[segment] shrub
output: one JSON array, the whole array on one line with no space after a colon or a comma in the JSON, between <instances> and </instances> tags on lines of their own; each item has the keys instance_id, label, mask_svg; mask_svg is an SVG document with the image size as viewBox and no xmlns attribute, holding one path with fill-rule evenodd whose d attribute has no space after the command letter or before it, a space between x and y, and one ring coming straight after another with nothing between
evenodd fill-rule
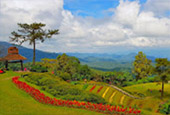
<instances>
[{"instance_id":1,"label":"shrub","mask_svg":"<svg viewBox=\"0 0 170 115\"><path fill-rule=\"evenodd\" d=\"M86 91L80 89L73 85L69 84L64 81L63 81L57 77L52 77L50 74L46 73L31 73L24 77L26 81L27 81L36 85L40 86L42 90L43 90L51 94L60 98L68 100L72 100L87 101L97 103L106 103L104 99L99 96Z\"/></svg>"},{"instance_id":2,"label":"shrub","mask_svg":"<svg viewBox=\"0 0 170 115\"><path fill-rule=\"evenodd\" d=\"M86 84L84 85L83 86L83 90L88 89L86 88L90 85Z\"/></svg>"},{"instance_id":3,"label":"shrub","mask_svg":"<svg viewBox=\"0 0 170 115\"><path fill-rule=\"evenodd\" d=\"M146 77L148 78L144 78L137 81L136 80L128 82L128 81L123 83L122 87L123 85L123 87L127 86L131 86L132 85L145 83L154 82L155 80L155 78L153 77Z\"/></svg>"},{"instance_id":4,"label":"shrub","mask_svg":"<svg viewBox=\"0 0 170 115\"><path fill-rule=\"evenodd\" d=\"M41 73L45 72L48 72L47 68L40 65L33 65L30 70L30 71L35 72L43 72Z\"/></svg>"},{"instance_id":5,"label":"shrub","mask_svg":"<svg viewBox=\"0 0 170 115\"><path fill-rule=\"evenodd\" d=\"M72 86L73 85L76 85L80 83L77 81L71 81Z\"/></svg>"},{"instance_id":6,"label":"shrub","mask_svg":"<svg viewBox=\"0 0 170 115\"><path fill-rule=\"evenodd\" d=\"M23 75L26 81L27 81L34 84L41 86L49 85L54 84L56 84L62 80L57 78L56 76L54 79L52 74L44 73L30 73L28 74Z\"/></svg>"},{"instance_id":7,"label":"shrub","mask_svg":"<svg viewBox=\"0 0 170 115\"><path fill-rule=\"evenodd\" d=\"M160 111L161 113L169 115L170 113L170 99L169 102L166 103L161 106L160 107Z\"/></svg>"},{"instance_id":8,"label":"shrub","mask_svg":"<svg viewBox=\"0 0 170 115\"><path fill-rule=\"evenodd\" d=\"M66 80L71 80L71 75L68 73L64 72L65 73L62 73L59 75L63 80L68 81Z\"/></svg>"}]
</instances>

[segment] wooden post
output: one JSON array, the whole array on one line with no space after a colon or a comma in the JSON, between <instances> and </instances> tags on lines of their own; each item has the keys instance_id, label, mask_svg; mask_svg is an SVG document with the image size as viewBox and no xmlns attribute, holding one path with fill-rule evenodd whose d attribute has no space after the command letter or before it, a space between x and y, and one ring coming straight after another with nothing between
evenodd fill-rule
<instances>
[{"instance_id":1,"label":"wooden post","mask_svg":"<svg viewBox=\"0 0 170 115\"><path fill-rule=\"evenodd\" d=\"M23 67L23 62L24 61L20 60L21 64L21 70L23 71L24 70Z\"/></svg>"},{"instance_id":2,"label":"wooden post","mask_svg":"<svg viewBox=\"0 0 170 115\"><path fill-rule=\"evenodd\" d=\"M5 61L5 67L7 71L8 69L8 61Z\"/></svg>"}]
</instances>

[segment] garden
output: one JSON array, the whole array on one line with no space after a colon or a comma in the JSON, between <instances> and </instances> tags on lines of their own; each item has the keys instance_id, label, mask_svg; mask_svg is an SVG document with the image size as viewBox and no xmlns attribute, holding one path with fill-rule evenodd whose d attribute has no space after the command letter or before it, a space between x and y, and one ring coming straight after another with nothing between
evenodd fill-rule
<instances>
[{"instance_id":1,"label":"garden","mask_svg":"<svg viewBox=\"0 0 170 115\"><path fill-rule=\"evenodd\" d=\"M30 96L36 101L42 104L53 106L65 107L75 109L81 109L95 112L105 114L146 114L148 115L153 113L156 114L169 114L169 99L170 93L168 89L170 88L170 84L164 84L164 94L162 99L162 87L161 83L158 78L152 76L144 78L140 78L136 81L134 74L126 71L118 72L104 72L97 70L92 69L86 65L82 65L78 59L74 57L70 57L65 54L60 55L55 59L44 59L40 62L36 62L36 64L32 65L29 63L24 63L25 71L18 71L21 65L15 64L15 71L12 66L9 66L9 71L14 71L11 75L7 70L3 69L0 70L1 76L9 74L10 78L17 88L23 91Z\"/></svg>"}]
</instances>

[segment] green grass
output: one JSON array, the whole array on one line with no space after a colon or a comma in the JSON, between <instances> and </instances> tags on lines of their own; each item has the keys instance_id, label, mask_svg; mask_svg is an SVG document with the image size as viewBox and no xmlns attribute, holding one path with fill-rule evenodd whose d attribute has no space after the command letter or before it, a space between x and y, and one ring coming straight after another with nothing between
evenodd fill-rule
<instances>
[{"instance_id":1,"label":"green grass","mask_svg":"<svg viewBox=\"0 0 170 115\"><path fill-rule=\"evenodd\" d=\"M76 115L80 114L85 115L90 115L95 114L93 115L98 115L101 113L96 113L96 112L79 109L70 108L64 107L60 107L42 104L36 101L30 96L23 91L19 89L13 84L11 80L13 76L19 76L23 73L10 72L8 72L4 74L0 74L0 115L9 115L13 114L26 115L48 115L67 115L71 114ZM126 96L123 102L123 105L132 107L136 106L143 109L142 110L144 115L160 115L154 112L158 109L159 104L162 102L170 99L170 84L165 84L165 91L164 100L160 100L160 94L159 89L161 89L161 85L157 85L157 83L147 83L145 84L141 84L125 87L123 88L126 90L135 94L135 92L144 94L147 97L141 100L134 99L130 97ZM114 95L113 99L112 104L119 105L120 103L121 98L123 95L122 93L114 89L110 88L106 95L105 96L105 100L109 101L110 96L112 95L113 91L114 91L118 92ZM99 91L98 95L102 96L105 91L107 88L107 86L104 86L100 92ZM96 86L96 88L91 92L96 94L98 89L100 88L100 86ZM93 86L94 85L89 85L86 91L89 91ZM51 97L53 96L46 92L42 92ZM39 89L39 87L35 85L29 84L38 89ZM78 85L76 86L81 88L84 86L82 85ZM148 91L148 89L152 89L152 93ZM20 78L20 80L25 80L21 78Z\"/></svg>"},{"instance_id":2,"label":"green grass","mask_svg":"<svg viewBox=\"0 0 170 115\"><path fill-rule=\"evenodd\" d=\"M102 114L91 111L86 111L88 110L70 108L64 107L60 107L48 105L42 104L33 99L32 97L23 91L17 88L12 82L12 76L18 76L22 73L10 72L8 72L4 74L0 74L0 115L81 115L102 115Z\"/></svg>"},{"instance_id":3,"label":"green grass","mask_svg":"<svg viewBox=\"0 0 170 115\"><path fill-rule=\"evenodd\" d=\"M158 85L157 83L147 83L145 84L141 84L125 87L124 89L133 93L137 93L136 92L144 94L146 97L144 99L140 100L132 100L132 102L130 104L131 106L136 104L139 107L144 109L149 110L153 112L155 112L158 108L160 103L161 103L170 99L170 84L165 84L165 91L163 100L159 97L161 97L161 93L159 91L161 88L161 84ZM148 91L149 88L150 90L151 88L152 92Z\"/></svg>"},{"instance_id":4,"label":"green grass","mask_svg":"<svg viewBox=\"0 0 170 115\"><path fill-rule=\"evenodd\" d=\"M102 96L105 91L107 88L105 85L100 92L99 91L98 95Z\"/></svg>"},{"instance_id":5,"label":"green grass","mask_svg":"<svg viewBox=\"0 0 170 115\"><path fill-rule=\"evenodd\" d=\"M135 94L135 92L144 94L145 96L146 94L146 98L142 99L134 99L126 95L123 101L123 105L126 106L136 107L142 109L144 115L160 115L160 113L155 113L158 108L159 104L163 101L165 101L169 99L170 95L170 90L167 89L170 89L170 84L166 84L165 87L165 96L164 100L161 100L160 97L160 92L158 91L161 87L160 85L156 85L156 83L149 83L145 84L140 84L132 86L124 87L125 90L131 92L133 93L131 94ZM117 89L110 88L106 94L104 98L108 103L109 101L109 99L112 94L112 93L116 91L116 93L112 99L112 102L109 104L120 105L121 99L124 94L116 90ZM107 88L107 86L104 86L102 90L98 93L101 97ZM96 88L91 92L96 94L97 91L100 86L96 86ZM94 85L89 85L88 89L85 90L89 91L93 86ZM147 89L149 88L153 90L152 93L148 92Z\"/></svg>"},{"instance_id":6,"label":"green grass","mask_svg":"<svg viewBox=\"0 0 170 115\"><path fill-rule=\"evenodd\" d=\"M105 100L109 101L109 99L112 94L114 89L112 89L111 86L105 96Z\"/></svg>"},{"instance_id":7,"label":"green grass","mask_svg":"<svg viewBox=\"0 0 170 115\"><path fill-rule=\"evenodd\" d=\"M96 86L94 90L91 91L96 94L97 94L97 90L102 86Z\"/></svg>"}]
</instances>

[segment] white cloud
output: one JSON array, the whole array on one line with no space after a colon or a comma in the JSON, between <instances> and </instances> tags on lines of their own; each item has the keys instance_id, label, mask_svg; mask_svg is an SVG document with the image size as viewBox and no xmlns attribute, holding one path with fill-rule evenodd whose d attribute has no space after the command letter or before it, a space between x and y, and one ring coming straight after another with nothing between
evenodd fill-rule
<instances>
[{"instance_id":1,"label":"white cloud","mask_svg":"<svg viewBox=\"0 0 170 115\"><path fill-rule=\"evenodd\" d=\"M63 9L63 0L35 0L1 0L0 3L1 7L0 8L0 26L1 24L0 33L0 40L4 40L9 41L10 32L17 29L17 22L25 23L40 22L46 23L48 28L56 29L60 29L60 34L54 37L55 39L48 40L43 43L38 43L37 48L47 51L56 52L104 52L111 51L115 47L119 49L130 47L146 47L169 46L170 44L170 32L169 34L170 26L170 19L167 17L162 17L160 18L156 17L155 12L150 10L150 11L145 10L140 12L140 5L137 1L132 2L121 0L119 6L116 8L111 8L112 13L114 10L114 15L101 19L96 19L92 17L80 17L73 15L70 11ZM150 4L148 0L147 4ZM23 44L26 46L28 44Z\"/></svg>"},{"instance_id":2,"label":"white cloud","mask_svg":"<svg viewBox=\"0 0 170 115\"><path fill-rule=\"evenodd\" d=\"M114 20L126 26L126 25L129 26L134 25L138 16L138 15L140 8L140 4L139 6L138 2L133 2L125 1L125 2L122 0L120 0L120 5L116 8L115 13Z\"/></svg>"},{"instance_id":3,"label":"white cloud","mask_svg":"<svg viewBox=\"0 0 170 115\"><path fill-rule=\"evenodd\" d=\"M165 15L165 14L168 10L170 13L170 0L147 0L147 1L144 6L144 8L145 10L154 12L157 16L160 16Z\"/></svg>"},{"instance_id":4,"label":"white cloud","mask_svg":"<svg viewBox=\"0 0 170 115\"><path fill-rule=\"evenodd\" d=\"M162 37L166 37L170 36L169 29L170 31L170 19L164 18L156 18L152 12L142 12L138 17L134 26L134 32L135 32L139 35L147 36Z\"/></svg>"},{"instance_id":5,"label":"white cloud","mask_svg":"<svg viewBox=\"0 0 170 115\"><path fill-rule=\"evenodd\" d=\"M131 44L135 46L136 46L140 47L138 46L142 47L153 46L155 45L155 40L154 39L150 39L145 37L138 37L136 38L130 39L129 43L130 41L130 45Z\"/></svg>"}]
</instances>

